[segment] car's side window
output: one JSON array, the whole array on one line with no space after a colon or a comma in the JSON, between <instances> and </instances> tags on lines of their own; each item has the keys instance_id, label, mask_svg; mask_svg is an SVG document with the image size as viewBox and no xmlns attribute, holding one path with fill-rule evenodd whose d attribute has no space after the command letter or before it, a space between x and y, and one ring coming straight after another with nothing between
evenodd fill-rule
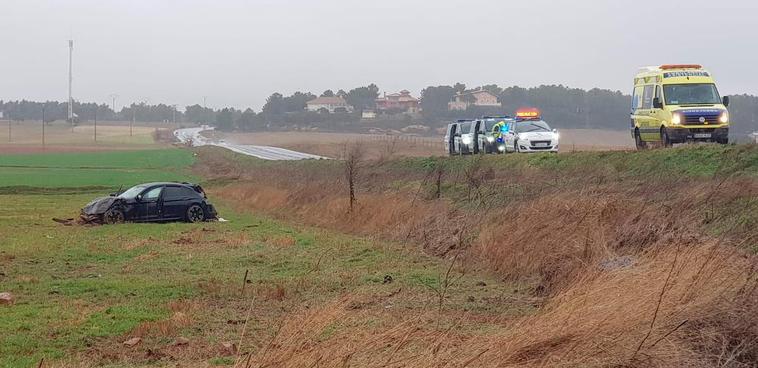
<instances>
[{"instance_id":1,"label":"car's side window","mask_svg":"<svg viewBox=\"0 0 758 368\"><path fill-rule=\"evenodd\" d=\"M182 194L182 198L190 199L193 198L200 196L200 194L196 191L192 189L184 187L182 189L181 187Z\"/></svg>"},{"instance_id":2,"label":"car's side window","mask_svg":"<svg viewBox=\"0 0 758 368\"><path fill-rule=\"evenodd\" d=\"M165 188L164 199L165 201L169 201L181 199L185 197L185 195L182 190L184 188L172 186L169 186Z\"/></svg>"},{"instance_id":3,"label":"car's side window","mask_svg":"<svg viewBox=\"0 0 758 368\"><path fill-rule=\"evenodd\" d=\"M157 200L159 198L162 191L163 187L157 187L148 191L143 195L143 199L149 201L153 200Z\"/></svg>"}]
</instances>

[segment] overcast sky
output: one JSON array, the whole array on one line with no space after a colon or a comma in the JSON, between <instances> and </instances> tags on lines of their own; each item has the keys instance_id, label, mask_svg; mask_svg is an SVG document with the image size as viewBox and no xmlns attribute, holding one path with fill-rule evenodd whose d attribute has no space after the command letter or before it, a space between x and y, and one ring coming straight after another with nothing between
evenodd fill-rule
<instances>
[{"instance_id":1,"label":"overcast sky","mask_svg":"<svg viewBox=\"0 0 758 368\"><path fill-rule=\"evenodd\" d=\"M83 101L110 102L109 94L118 93L117 108L139 99L183 106L201 103L206 95L209 107L227 106L260 108L272 92L339 90L376 82L382 91L410 90L417 95L424 86L462 82L470 86L493 83L503 86L557 84L586 88L598 87L628 92L637 67L665 63L702 63L716 76L722 94L758 93L758 0L641 0L629 1L465 0L304 0L194 1L190 0L66 1L0 0L0 99L67 100L68 38L74 38L74 98Z\"/></svg>"}]
</instances>

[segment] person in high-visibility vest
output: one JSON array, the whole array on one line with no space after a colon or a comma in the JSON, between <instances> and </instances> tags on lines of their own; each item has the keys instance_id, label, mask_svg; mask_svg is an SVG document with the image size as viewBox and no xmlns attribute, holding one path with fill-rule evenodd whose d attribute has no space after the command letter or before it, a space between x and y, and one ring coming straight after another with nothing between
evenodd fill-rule
<instances>
[{"instance_id":1,"label":"person in high-visibility vest","mask_svg":"<svg viewBox=\"0 0 758 368\"><path fill-rule=\"evenodd\" d=\"M502 140L502 136L506 133L508 132L508 126L505 121L501 121L499 122L493 126L493 137L497 140L495 141L501 142Z\"/></svg>"}]
</instances>

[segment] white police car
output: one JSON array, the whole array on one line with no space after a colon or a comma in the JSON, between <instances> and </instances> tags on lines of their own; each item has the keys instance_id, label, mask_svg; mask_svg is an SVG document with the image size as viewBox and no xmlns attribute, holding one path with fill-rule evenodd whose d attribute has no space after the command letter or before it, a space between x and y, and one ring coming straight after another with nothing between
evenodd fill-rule
<instances>
[{"instance_id":1,"label":"white police car","mask_svg":"<svg viewBox=\"0 0 758 368\"><path fill-rule=\"evenodd\" d=\"M559 149L560 136L556 129L551 129L549 125L541 119L539 110L535 109L526 109L517 111L515 122L510 122L507 131L503 137L506 152L521 152L525 153L536 152L553 152L557 153Z\"/></svg>"}]
</instances>

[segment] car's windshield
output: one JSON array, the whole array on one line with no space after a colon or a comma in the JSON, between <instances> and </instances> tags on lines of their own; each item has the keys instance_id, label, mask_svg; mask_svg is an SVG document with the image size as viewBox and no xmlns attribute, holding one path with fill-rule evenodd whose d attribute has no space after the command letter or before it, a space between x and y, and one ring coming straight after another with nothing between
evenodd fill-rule
<instances>
[{"instance_id":1,"label":"car's windshield","mask_svg":"<svg viewBox=\"0 0 758 368\"><path fill-rule=\"evenodd\" d=\"M127 199L131 199L134 198L144 190L147 187L142 185L138 185L131 188L130 188L119 195L118 197Z\"/></svg>"},{"instance_id":2,"label":"car's windshield","mask_svg":"<svg viewBox=\"0 0 758 368\"><path fill-rule=\"evenodd\" d=\"M679 84L675 85L664 85L664 94L667 105L694 105L707 104L709 105L722 103L719 94L714 84Z\"/></svg>"},{"instance_id":3,"label":"car's windshield","mask_svg":"<svg viewBox=\"0 0 758 368\"><path fill-rule=\"evenodd\" d=\"M534 132L549 131L551 130L547 123L543 121L526 121L522 122L517 122L516 124L515 131L518 133Z\"/></svg>"},{"instance_id":4,"label":"car's windshield","mask_svg":"<svg viewBox=\"0 0 758 368\"><path fill-rule=\"evenodd\" d=\"M466 134L469 133L471 125L471 122L465 122L460 124L460 130L462 134Z\"/></svg>"}]
</instances>

